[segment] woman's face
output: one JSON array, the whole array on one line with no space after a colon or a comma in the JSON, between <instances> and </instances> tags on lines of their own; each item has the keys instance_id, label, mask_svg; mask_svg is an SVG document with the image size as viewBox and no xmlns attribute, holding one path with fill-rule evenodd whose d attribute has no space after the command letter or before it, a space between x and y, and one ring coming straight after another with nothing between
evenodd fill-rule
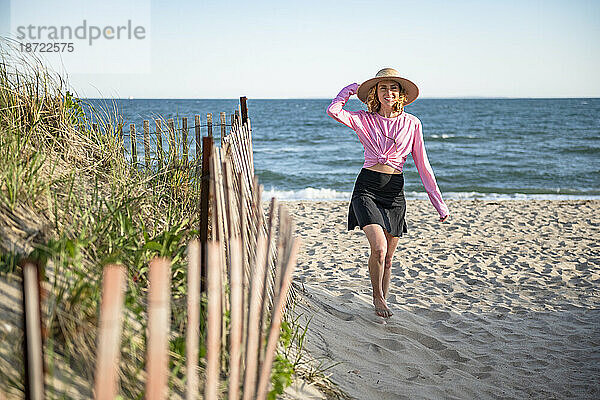
<instances>
[{"instance_id":1,"label":"woman's face","mask_svg":"<svg viewBox=\"0 0 600 400\"><path fill-rule=\"evenodd\" d=\"M399 99L400 92L400 88L398 83L394 81L390 80L385 80L377 83L377 93L379 101L382 105L391 108L394 103Z\"/></svg>"}]
</instances>

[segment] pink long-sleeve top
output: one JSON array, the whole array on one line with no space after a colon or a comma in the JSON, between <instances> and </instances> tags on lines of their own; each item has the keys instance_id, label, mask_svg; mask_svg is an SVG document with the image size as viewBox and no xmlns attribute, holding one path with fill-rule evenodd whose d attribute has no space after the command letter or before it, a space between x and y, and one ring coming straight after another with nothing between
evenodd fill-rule
<instances>
[{"instance_id":1,"label":"pink long-sleeve top","mask_svg":"<svg viewBox=\"0 0 600 400\"><path fill-rule=\"evenodd\" d=\"M379 163L389 165L401 171L409 153L411 153L421 179L431 202L442 218L449 214L448 207L444 202L426 153L423 138L421 121L415 116L404 111L398 116L394 118L386 118L376 113L371 113L363 110L357 111L347 111L342 108L351 96L357 92L358 84L354 83L342 89L327 108L327 114L355 131L364 147L365 161L362 168L370 167Z\"/></svg>"}]
</instances>

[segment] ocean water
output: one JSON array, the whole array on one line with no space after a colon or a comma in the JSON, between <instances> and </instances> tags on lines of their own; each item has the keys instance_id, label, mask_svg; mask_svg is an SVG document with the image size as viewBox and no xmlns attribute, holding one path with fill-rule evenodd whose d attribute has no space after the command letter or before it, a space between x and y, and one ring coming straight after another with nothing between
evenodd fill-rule
<instances>
[{"instance_id":1,"label":"ocean water","mask_svg":"<svg viewBox=\"0 0 600 400\"><path fill-rule=\"evenodd\" d=\"M444 199L600 199L600 98L572 98L568 99L419 99L405 110L422 120L426 150ZM325 110L332 99L286 99L278 100L248 99L248 106L252 129L255 170L264 189L264 198L329 200L334 199L349 199L356 178L364 161L362 145L353 131L329 117ZM178 119L187 115L189 126L193 126L194 114L200 114L204 124L206 113L213 113L213 123L218 122L220 112L225 111L228 116L240 107L238 100L180 99L122 99L115 102L127 125L134 122L139 133L142 129L142 120L160 116ZM410 155L405 165L405 191L407 198L428 198ZM366 109L358 99L350 99L345 108L349 110ZM193 128L189 135L190 147L195 148ZM220 132L219 128L212 130L218 144ZM105 103L105 100L89 99L93 103ZM138 137L138 149L144 148Z\"/></svg>"}]
</instances>

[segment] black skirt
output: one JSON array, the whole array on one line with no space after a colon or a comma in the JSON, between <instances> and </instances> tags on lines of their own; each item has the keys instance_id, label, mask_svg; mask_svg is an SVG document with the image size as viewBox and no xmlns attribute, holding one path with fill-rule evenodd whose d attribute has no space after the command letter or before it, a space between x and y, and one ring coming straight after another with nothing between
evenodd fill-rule
<instances>
[{"instance_id":1,"label":"black skirt","mask_svg":"<svg viewBox=\"0 0 600 400\"><path fill-rule=\"evenodd\" d=\"M356 226L363 227L370 224L378 224L394 237L399 237L408 232L405 219L406 213L406 203L404 193L404 174L390 174L378 172L362 168L355 182L348 213L348 231L354 230Z\"/></svg>"}]
</instances>

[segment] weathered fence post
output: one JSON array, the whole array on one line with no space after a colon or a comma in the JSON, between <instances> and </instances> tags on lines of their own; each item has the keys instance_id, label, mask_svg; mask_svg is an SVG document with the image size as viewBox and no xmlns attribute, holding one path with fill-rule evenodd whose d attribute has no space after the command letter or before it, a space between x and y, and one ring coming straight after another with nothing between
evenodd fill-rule
<instances>
[{"instance_id":1,"label":"weathered fence post","mask_svg":"<svg viewBox=\"0 0 600 400\"><path fill-rule=\"evenodd\" d=\"M204 292L207 285L207 271L205 248L204 244L208 241L208 226L210 186L210 166L211 158L213 153L212 149L213 145L212 126L212 114L207 114L207 126L208 136L203 137L202 142L202 167L201 190L200 219L199 237L202 245L201 270L201 290Z\"/></svg>"},{"instance_id":2,"label":"weathered fence post","mask_svg":"<svg viewBox=\"0 0 600 400\"><path fill-rule=\"evenodd\" d=\"M273 234L274 236L275 214L277 205L277 201L275 197L272 197L270 204L270 208L267 229L267 242L265 254L265 259L260 261L265 263L265 272L263 278L263 289L261 297L263 300L260 316L259 325L260 338L259 343L265 343L266 328L265 330L266 323L267 303L267 297L273 294L268 291L270 287L269 283L270 274L269 263L271 254L272 240ZM257 356L260 363L262 364L264 357L261 347L259 347L259 351ZM258 210L262 215L262 208Z\"/></svg>"},{"instance_id":3,"label":"weathered fence post","mask_svg":"<svg viewBox=\"0 0 600 400\"><path fill-rule=\"evenodd\" d=\"M240 97L240 103L242 124L246 124L248 118L247 99L244 95L243 97Z\"/></svg>"},{"instance_id":4,"label":"weathered fence post","mask_svg":"<svg viewBox=\"0 0 600 400\"><path fill-rule=\"evenodd\" d=\"M130 132L131 152L131 161L132 167L136 168L137 160L136 137L135 126L135 124L130 124Z\"/></svg>"},{"instance_id":5,"label":"weathered fence post","mask_svg":"<svg viewBox=\"0 0 600 400\"><path fill-rule=\"evenodd\" d=\"M225 262L227 258L225 252L228 241L228 232L226 229L225 204L223 194L223 184L221 162L221 152L219 147L214 146L211 157L210 174L211 178L210 197L212 204L212 219L213 223L211 226L213 232L212 241L216 240L223 244L219 247L220 257L224 265L221 269L221 281L224 286L227 282L227 266ZM221 292L221 301L225 309L229 309L228 303L228 299L224 292ZM225 341L227 334L226 327L223 323L222 328L223 347L225 345ZM223 359L225 356L226 349L223 348ZM221 365L225 366L225 359Z\"/></svg>"},{"instance_id":6,"label":"weathered fence post","mask_svg":"<svg viewBox=\"0 0 600 400\"><path fill-rule=\"evenodd\" d=\"M220 136L220 140L221 148L223 145L223 138L225 137L226 133L227 118L225 112L221 112L220 115L220 123L221 129Z\"/></svg>"},{"instance_id":7,"label":"weathered fence post","mask_svg":"<svg viewBox=\"0 0 600 400\"><path fill-rule=\"evenodd\" d=\"M231 400L239 400L239 390L241 363L242 330L243 328L243 303L242 299L243 293L242 287L243 281L242 273L243 274L241 257L242 249L239 236L231 237L230 249L231 263L231 268L230 272L231 278L231 298L230 302L231 306L230 311L231 324L230 333L230 345L229 398Z\"/></svg>"},{"instance_id":8,"label":"weathered fence post","mask_svg":"<svg viewBox=\"0 0 600 400\"><path fill-rule=\"evenodd\" d=\"M174 118L168 119L169 142L169 163L168 163L170 168L174 166L176 162L177 158L177 147L175 133L174 122Z\"/></svg>"},{"instance_id":9,"label":"weathered fence post","mask_svg":"<svg viewBox=\"0 0 600 400\"><path fill-rule=\"evenodd\" d=\"M212 127L213 129L212 122L212 115L213 114L209 113L207 115L207 126L208 136L212 138L213 136Z\"/></svg>"},{"instance_id":10,"label":"weathered fence post","mask_svg":"<svg viewBox=\"0 0 600 400\"><path fill-rule=\"evenodd\" d=\"M263 262L266 252L266 238L263 232L259 232L258 236L256 254L254 260L254 268L252 276L249 312L247 330L247 339L245 355L245 370L244 381L243 400L250 400L255 398L258 362L257 357L260 341L259 322L263 299L261 297L265 263Z\"/></svg>"},{"instance_id":11,"label":"weathered fence post","mask_svg":"<svg viewBox=\"0 0 600 400\"><path fill-rule=\"evenodd\" d=\"M183 151L182 157L182 161L183 165L187 168L188 164L188 134L187 117L183 117L182 120L182 147L183 145L182 153Z\"/></svg>"},{"instance_id":12,"label":"weathered fence post","mask_svg":"<svg viewBox=\"0 0 600 400\"><path fill-rule=\"evenodd\" d=\"M221 296L222 289L221 282L221 275L222 261L220 258L220 243L212 241L205 244L207 248L208 280L208 298L207 333L206 350L207 348L206 365L206 373L205 394L204 398L207 400L216 400L218 395L217 391L218 387L220 368L221 326L222 311Z\"/></svg>"},{"instance_id":13,"label":"weathered fence post","mask_svg":"<svg viewBox=\"0 0 600 400\"><path fill-rule=\"evenodd\" d=\"M158 169L161 170L163 166L163 152L162 141L161 124L161 120L156 118L155 122L156 126L157 146L157 147Z\"/></svg>"},{"instance_id":14,"label":"weathered fence post","mask_svg":"<svg viewBox=\"0 0 600 400\"><path fill-rule=\"evenodd\" d=\"M240 110L235 109L237 110L234 111L235 117L236 115L236 120L241 122L241 117Z\"/></svg>"},{"instance_id":15,"label":"weathered fence post","mask_svg":"<svg viewBox=\"0 0 600 400\"><path fill-rule=\"evenodd\" d=\"M111 264L104 267L103 273L100 321L98 331L97 359L95 373L95 400L114 400L117 394L118 382L118 377L122 319L121 315L125 285L125 271L123 266Z\"/></svg>"},{"instance_id":16,"label":"weathered fence post","mask_svg":"<svg viewBox=\"0 0 600 400\"><path fill-rule=\"evenodd\" d=\"M146 400L162 400L168 397L167 389L168 373L168 357L170 322L170 289L171 267L170 260L163 258L155 258L150 262L149 269L148 318L147 364L146 389Z\"/></svg>"},{"instance_id":17,"label":"weathered fence post","mask_svg":"<svg viewBox=\"0 0 600 400\"><path fill-rule=\"evenodd\" d=\"M249 277L251 272L250 268L249 253L246 245L248 242L248 227L247 223L248 213L246 203L246 179L241 172L237 176L239 192L239 213L240 235L242 246L241 258L242 266L242 308L245 315L242 321L242 332L246 332L248 324L249 294ZM241 347L245 350L247 343L247 335L243 333Z\"/></svg>"},{"instance_id":18,"label":"weathered fence post","mask_svg":"<svg viewBox=\"0 0 600 400\"><path fill-rule=\"evenodd\" d=\"M196 152L196 175L197 177L200 173L201 169L200 159L201 149L201 122L200 115L195 115L195 128L196 148L195 146Z\"/></svg>"},{"instance_id":19,"label":"weathered fence post","mask_svg":"<svg viewBox=\"0 0 600 400\"><path fill-rule=\"evenodd\" d=\"M25 372L25 398L35 400L40 400L44 398L44 369L41 320L39 269L38 265L31 261L27 260L22 263L22 269L24 332Z\"/></svg>"},{"instance_id":20,"label":"weathered fence post","mask_svg":"<svg viewBox=\"0 0 600 400\"><path fill-rule=\"evenodd\" d=\"M289 219L289 215L287 210L280 202L279 207L279 223L278 232L279 234L277 242L277 251L274 278L274 287L273 298L275 299L279 294L279 289L281 285L283 264L284 252L288 244L287 239L292 233L291 227L288 223Z\"/></svg>"},{"instance_id":21,"label":"weathered fence post","mask_svg":"<svg viewBox=\"0 0 600 400\"><path fill-rule=\"evenodd\" d=\"M186 368L187 372L186 391L186 400L197 400L198 390L198 373L197 369L198 361L199 323L200 287L200 244L198 240L194 240L189 244L188 251L188 297L187 310L188 316L187 321L186 344Z\"/></svg>"},{"instance_id":22,"label":"weathered fence post","mask_svg":"<svg viewBox=\"0 0 600 400\"><path fill-rule=\"evenodd\" d=\"M144 150L145 162L146 166L150 171L151 167L150 149L149 128L149 123L148 119L143 121L144 141Z\"/></svg>"},{"instance_id":23,"label":"weathered fence post","mask_svg":"<svg viewBox=\"0 0 600 400\"><path fill-rule=\"evenodd\" d=\"M257 399L264 399L267 397L272 365L276 351L280 333L281 321L288 291L291 284L292 276L296 263L297 254L299 249L300 243L299 239L293 238L291 245L291 252L285 267L278 298L273 303L271 318L271 326L269 331L268 340L265 352L265 356L259 376L257 392Z\"/></svg>"}]
</instances>

